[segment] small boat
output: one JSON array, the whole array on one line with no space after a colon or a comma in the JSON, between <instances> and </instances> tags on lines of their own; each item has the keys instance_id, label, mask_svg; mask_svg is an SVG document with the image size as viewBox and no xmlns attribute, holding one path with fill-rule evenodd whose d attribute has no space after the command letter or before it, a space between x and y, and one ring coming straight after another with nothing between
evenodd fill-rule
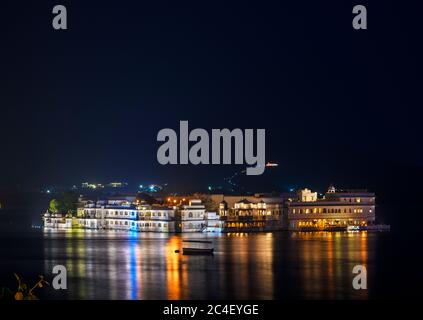
<instances>
[{"instance_id":1,"label":"small boat","mask_svg":"<svg viewBox=\"0 0 423 320\"><path fill-rule=\"evenodd\" d=\"M210 248L192 247L183 247L182 250L183 255L212 255L214 250L214 248ZM204 240L183 240L183 242L188 243L195 243L212 244L212 241Z\"/></svg>"},{"instance_id":2,"label":"small boat","mask_svg":"<svg viewBox=\"0 0 423 320\"><path fill-rule=\"evenodd\" d=\"M183 254L184 255L212 255L214 250L214 248L182 248Z\"/></svg>"}]
</instances>

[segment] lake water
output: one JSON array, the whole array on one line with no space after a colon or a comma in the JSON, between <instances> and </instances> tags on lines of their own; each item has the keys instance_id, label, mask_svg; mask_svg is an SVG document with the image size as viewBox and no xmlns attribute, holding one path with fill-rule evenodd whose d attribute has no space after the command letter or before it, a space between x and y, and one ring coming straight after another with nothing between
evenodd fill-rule
<instances>
[{"instance_id":1,"label":"lake water","mask_svg":"<svg viewBox=\"0 0 423 320\"><path fill-rule=\"evenodd\" d=\"M201 234L179 235L107 231L75 230L64 231L25 230L13 231L3 230L0 235L0 286L15 287L13 272L17 272L29 282L34 282L38 274L43 274L51 281L53 265L64 265L67 269L68 289L59 291L49 288L41 289L40 296L44 299L282 299L286 298L301 299L359 299L392 298L401 295L401 281L392 281L392 272L398 271L393 254L392 235L387 233L358 232L354 233L340 232L301 232L291 233L287 232L244 234ZM212 240L215 252L213 256L186 256L173 252L182 247L182 240L188 238ZM355 265L366 265L368 276L368 290L354 290L352 283L354 275L351 271Z\"/></svg>"}]
</instances>

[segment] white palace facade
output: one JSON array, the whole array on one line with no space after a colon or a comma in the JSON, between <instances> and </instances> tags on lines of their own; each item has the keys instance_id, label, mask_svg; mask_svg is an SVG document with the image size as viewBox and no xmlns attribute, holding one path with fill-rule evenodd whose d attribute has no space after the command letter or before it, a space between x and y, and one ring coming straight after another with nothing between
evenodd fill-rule
<instances>
[{"instance_id":1,"label":"white palace facade","mask_svg":"<svg viewBox=\"0 0 423 320\"><path fill-rule=\"evenodd\" d=\"M190 200L188 204L179 206L152 205L144 204L135 204L125 200L106 200L94 202L87 201L84 206L78 209L76 217L71 217L59 214L53 214L46 212L43 217L45 227L58 228L111 229L144 232L201 232L206 230L208 221L205 208L200 200ZM210 220L215 227L216 218Z\"/></svg>"}]
</instances>

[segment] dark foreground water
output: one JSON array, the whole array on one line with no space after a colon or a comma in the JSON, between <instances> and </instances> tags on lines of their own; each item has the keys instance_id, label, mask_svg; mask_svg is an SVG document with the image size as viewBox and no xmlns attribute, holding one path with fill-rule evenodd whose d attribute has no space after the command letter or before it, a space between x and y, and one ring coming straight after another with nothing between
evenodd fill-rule
<instances>
[{"instance_id":1,"label":"dark foreground water","mask_svg":"<svg viewBox=\"0 0 423 320\"><path fill-rule=\"evenodd\" d=\"M393 253L402 249L394 246L391 233L372 233L366 232L352 233L340 232L292 233L284 232L272 233L211 235L207 234L175 235L105 231L47 231L37 229L24 231L2 231L0 235L0 286L15 287L13 272L18 272L29 282L33 282L39 274L43 274L51 281L53 265L66 265L68 278L67 290L58 291L51 288L41 289L40 294L43 299L261 299L358 299L395 298L413 294L411 289L402 293L414 284L403 284L404 280L393 278L396 272L401 273ZM186 256L173 252L182 247L182 238L197 238L213 240L215 251L214 256ZM352 286L353 275L352 268L358 264L366 266L368 275L368 290L354 290ZM420 281L421 277L413 280Z\"/></svg>"}]
</instances>

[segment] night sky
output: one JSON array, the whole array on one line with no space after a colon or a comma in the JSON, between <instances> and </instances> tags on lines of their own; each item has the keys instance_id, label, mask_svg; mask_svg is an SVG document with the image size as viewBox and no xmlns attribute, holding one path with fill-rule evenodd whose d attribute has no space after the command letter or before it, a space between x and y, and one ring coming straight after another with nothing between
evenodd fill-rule
<instances>
[{"instance_id":1,"label":"night sky","mask_svg":"<svg viewBox=\"0 0 423 320\"><path fill-rule=\"evenodd\" d=\"M269 191L304 186L323 188L330 183L344 187L374 189L392 180L406 182L403 171L412 177L422 173L423 155L421 144L421 75L418 64L421 59L421 12L407 1L357 1L245 1L239 2L221 1L6 1L0 2L0 132L1 138L0 187L23 186L35 188L51 185L78 185L84 181L104 183L123 179L131 184L165 182L179 190L203 189L208 185L219 185L225 177L246 166L160 166L156 159L158 130L168 127L178 130L179 120L188 120L191 128L266 128L266 159L278 162L280 166L257 177L242 177L242 184L256 186L256 191ZM68 31L57 31L52 28L52 7L57 4L66 5L68 12ZM352 6L363 3L368 9L368 30L353 30L352 25Z\"/></svg>"}]
</instances>

